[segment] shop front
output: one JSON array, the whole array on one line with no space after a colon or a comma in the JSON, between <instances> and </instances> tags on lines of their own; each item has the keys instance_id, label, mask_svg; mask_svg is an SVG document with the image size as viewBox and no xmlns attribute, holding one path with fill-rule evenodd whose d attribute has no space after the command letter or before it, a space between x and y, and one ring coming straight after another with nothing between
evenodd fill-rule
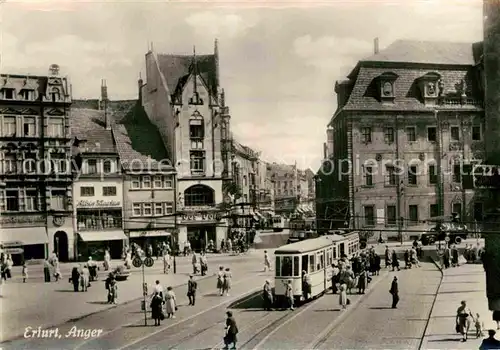
<instances>
[{"instance_id":1,"label":"shop front","mask_svg":"<svg viewBox=\"0 0 500 350\"><path fill-rule=\"evenodd\" d=\"M189 242L193 250L198 252L205 249L209 242L212 241L219 247L222 240L227 238L227 224L221 217L220 213L215 211L209 212L194 212L185 212L180 215L179 230L179 243L181 250L185 243L185 242Z\"/></svg>"},{"instance_id":2,"label":"shop front","mask_svg":"<svg viewBox=\"0 0 500 350\"><path fill-rule=\"evenodd\" d=\"M11 254L14 265L20 265L27 260L34 260L45 259L48 255L48 238L45 224L46 220L44 216L2 216L0 219L0 241L1 251L7 254Z\"/></svg>"},{"instance_id":3,"label":"shop front","mask_svg":"<svg viewBox=\"0 0 500 350\"><path fill-rule=\"evenodd\" d=\"M142 249L146 251L146 249L150 244L153 248L154 255L160 254L159 248L165 243L169 244L170 247L173 247L172 236L172 232L168 230L162 229L164 230L129 230L128 234L130 245L134 244L138 244Z\"/></svg>"}]
</instances>

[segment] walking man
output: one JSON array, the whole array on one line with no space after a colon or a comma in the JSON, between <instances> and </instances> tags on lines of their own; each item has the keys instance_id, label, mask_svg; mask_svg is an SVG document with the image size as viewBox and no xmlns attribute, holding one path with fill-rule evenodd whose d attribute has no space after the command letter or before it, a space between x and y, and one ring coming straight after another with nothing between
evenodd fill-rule
<instances>
[{"instance_id":1,"label":"walking man","mask_svg":"<svg viewBox=\"0 0 500 350\"><path fill-rule=\"evenodd\" d=\"M197 287L197 282L193 279L193 275L190 275L190 278L188 282L188 291L187 295L189 299L189 305L194 306L195 304L196 295Z\"/></svg>"},{"instance_id":2,"label":"walking man","mask_svg":"<svg viewBox=\"0 0 500 350\"><path fill-rule=\"evenodd\" d=\"M272 271L271 266L271 264L269 256L267 250L265 250L264 253L264 272L271 271Z\"/></svg>"},{"instance_id":3,"label":"walking man","mask_svg":"<svg viewBox=\"0 0 500 350\"><path fill-rule=\"evenodd\" d=\"M389 291L392 296L392 307L393 309L397 308L397 304L398 304L400 298L399 297L398 280L396 276L394 276L394 278L392 282L390 291Z\"/></svg>"}]
</instances>

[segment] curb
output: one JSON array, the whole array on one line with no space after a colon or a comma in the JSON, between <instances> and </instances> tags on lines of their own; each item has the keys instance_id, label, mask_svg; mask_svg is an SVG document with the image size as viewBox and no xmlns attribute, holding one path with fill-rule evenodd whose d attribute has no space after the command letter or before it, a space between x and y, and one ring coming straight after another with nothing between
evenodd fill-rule
<instances>
[{"instance_id":1,"label":"curb","mask_svg":"<svg viewBox=\"0 0 500 350\"><path fill-rule=\"evenodd\" d=\"M116 308L120 306L126 306L133 303L138 301L143 300L143 296L130 300L124 302L116 305L110 305L106 308L85 314L71 319L56 323L40 325L41 329L51 328L55 328L60 325L76 322L88 317ZM16 340L24 338L24 332L6 339L3 339L0 344L7 344ZM202 280L207 279L215 276L215 274L204 276L195 281L198 281ZM184 283L173 286L173 288L177 288L187 286L188 282Z\"/></svg>"},{"instance_id":2,"label":"curb","mask_svg":"<svg viewBox=\"0 0 500 350\"><path fill-rule=\"evenodd\" d=\"M374 287L383 280L389 277L391 271L385 271L383 274L378 276L382 278L378 278L375 282L373 282L370 289L368 289L368 293L364 294L353 303L351 305L345 312L343 312L326 327L314 340L305 347L307 349L314 349L326 339L331 331L334 330L337 325L354 310L358 308L362 301L366 299L375 289Z\"/></svg>"}]
</instances>

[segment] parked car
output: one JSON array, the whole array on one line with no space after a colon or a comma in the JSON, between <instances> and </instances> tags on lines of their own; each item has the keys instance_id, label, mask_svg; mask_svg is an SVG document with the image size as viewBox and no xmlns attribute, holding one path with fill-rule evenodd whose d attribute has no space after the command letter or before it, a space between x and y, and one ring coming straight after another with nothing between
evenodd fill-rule
<instances>
[{"instance_id":1,"label":"parked car","mask_svg":"<svg viewBox=\"0 0 500 350\"><path fill-rule=\"evenodd\" d=\"M434 243L438 241L445 241L446 237L449 237L449 242L459 244L468 237L469 231L466 225L458 223L446 223L440 222L426 232L421 235L420 239L423 245L429 245Z\"/></svg>"}]
</instances>

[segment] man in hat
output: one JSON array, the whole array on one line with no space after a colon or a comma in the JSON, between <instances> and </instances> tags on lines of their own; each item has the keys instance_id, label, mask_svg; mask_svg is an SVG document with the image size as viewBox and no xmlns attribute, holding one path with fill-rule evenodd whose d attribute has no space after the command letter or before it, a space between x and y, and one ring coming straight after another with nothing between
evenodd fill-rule
<instances>
[{"instance_id":1,"label":"man in hat","mask_svg":"<svg viewBox=\"0 0 500 350\"><path fill-rule=\"evenodd\" d=\"M197 287L197 282L193 279L193 275L190 275L188 283L188 291L187 295L189 299L189 305L194 306L195 304L196 295Z\"/></svg>"},{"instance_id":2,"label":"man in hat","mask_svg":"<svg viewBox=\"0 0 500 350\"><path fill-rule=\"evenodd\" d=\"M394 276L394 278L392 282L390 291L389 291L392 296L392 308L396 309L400 298L399 297L398 281L397 276Z\"/></svg>"}]
</instances>

